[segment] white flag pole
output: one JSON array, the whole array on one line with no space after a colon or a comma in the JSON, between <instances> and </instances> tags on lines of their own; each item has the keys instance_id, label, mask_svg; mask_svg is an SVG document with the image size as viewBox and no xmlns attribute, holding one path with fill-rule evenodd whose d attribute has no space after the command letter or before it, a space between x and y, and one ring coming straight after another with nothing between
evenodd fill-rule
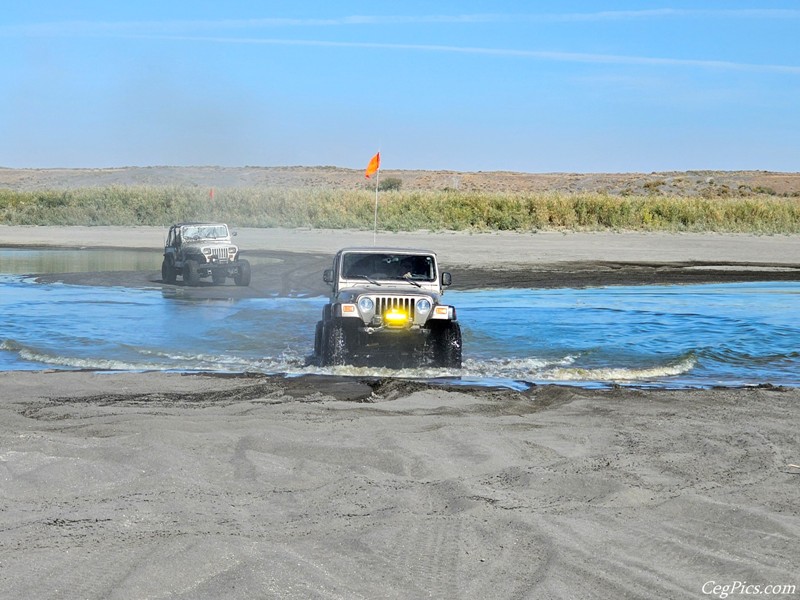
<instances>
[{"instance_id":1,"label":"white flag pole","mask_svg":"<svg viewBox=\"0 0 800 600\"><path fill-rule=\"evenodd\" d=\"M374 218L373 246L376 246L377 226L378 200L379 177L380 171L380 165L379 163L376 173L375 199Z\"/></svg>"}]
</instances>

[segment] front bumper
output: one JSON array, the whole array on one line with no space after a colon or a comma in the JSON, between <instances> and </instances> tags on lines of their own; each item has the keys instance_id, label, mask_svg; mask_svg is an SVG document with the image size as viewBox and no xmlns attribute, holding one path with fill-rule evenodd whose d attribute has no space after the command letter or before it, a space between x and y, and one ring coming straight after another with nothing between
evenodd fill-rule
<instances>
[{"instance_id":1,"label":"front bumper","mask_svg":"<svg viewBox=\"0 0 800 600\"><path fill-rule=\"evenodd\" d=\"M198 268L211 270L218 269L238 269L242 263L240 260L232 260L216 259L211 256L212 260L198 264Z\"/></svg>"},{"instance_id":2,"label":"front bumper","mask_svg":"<svg viewBox=\"0 0 800 600\"><path fill-rule=\"evenodd\" d=\"M332 316L350 321L357 321L359 327L371 333L379 330L396 331L411 331L423 328L432 321L453 321L457 320L455 307L447 305L434 305L424 312L403 307L391 307L380 312L372 310L368 311L361 310L356 303L342 303L332 306Z\"/></svg>"}]
</instances>

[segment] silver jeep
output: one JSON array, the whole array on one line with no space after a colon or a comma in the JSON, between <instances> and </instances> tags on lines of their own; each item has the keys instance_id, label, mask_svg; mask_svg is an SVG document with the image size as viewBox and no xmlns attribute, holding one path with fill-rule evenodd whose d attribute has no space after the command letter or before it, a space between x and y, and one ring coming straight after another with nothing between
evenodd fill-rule
<instances>
[{"instance_id":1,"label":"silver jeep","mask_svg":"<svg viewBox=\"0 0 800 600\"><path fill-rule=\"evenodd\" d=\"M164 283L174 284L179 274L186 284L192 286L198 285L201 278L211 277L214 285L224 284L227 277L232 277L237 286L249 286L251 277L250 263L245 259L241 258L239 249L231 240L231 234L226 224L194 222L173 224L169 229L165 243L162 265L162 279Z\"/></svg>"},{"instance_id":2,"label":"silver jeep","mask_svg":"<svg viewBox=\"0 0 800 600\"><path fill-rule=\"evenodd\" d=\"M316 324L314 354L322 366L379 362L394 367L423 366L428 365L446 368L460 368L462 363L462 339L455 308L442 302L445 287L451 285L451 274L439 272L435 253L423 250L368 247L342 249L335 256L332 268L325 271L322 279L332 287L329 303L324 306L321 320Z\"/></svg>"}]
</instances>

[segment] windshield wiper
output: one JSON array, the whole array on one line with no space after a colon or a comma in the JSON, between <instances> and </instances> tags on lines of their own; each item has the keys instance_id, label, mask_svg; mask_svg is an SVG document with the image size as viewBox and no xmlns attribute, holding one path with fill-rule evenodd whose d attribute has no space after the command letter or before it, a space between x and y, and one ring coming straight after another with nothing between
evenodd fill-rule
<instances>
[{"instance_id":1,"label":"windshield wiper","mask_svg":"<svg viewBox=\"0 0 800 600\"><path fill-rule=\"evenodd\" d=\"M383 285L382 284L367 275L350 275L349 278L362 278L366 280L370 283L379 286Z\"/></svg>"},{"instance_id":2,"label":"windshield wiper","mask_svg":"<svg viewBox=\"0 0 800 600\"><path fill-rule=\"evenodd\" d=\"M403 279L407 281L409 283L419 288L423 287L416 281L412 279L410 275L406 274L407 275L403 275Z\"/></svg>"}]
</instances>

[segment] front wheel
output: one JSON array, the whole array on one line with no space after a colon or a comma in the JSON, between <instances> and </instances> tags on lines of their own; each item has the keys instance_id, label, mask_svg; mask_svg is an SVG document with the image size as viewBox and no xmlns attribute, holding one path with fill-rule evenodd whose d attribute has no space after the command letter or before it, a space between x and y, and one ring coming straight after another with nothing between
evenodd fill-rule
<instances>
[{"instance_id":1,"label":"front wheel","mask_svg":"<svg viewBox=\"0 0 800 600\"><path fill-rule=\"evenodd\" d=\"M162 283L174 284L176 280L176 273L173 265L165 258L162 262L161 272L162 276Z\"/></svg>"},{"instance_id":2,"label":"front wheel","mask_svg":"<svg viewBox=\"0 0 800 600\"><path fill-rule=\"evenodd\" d=\"M184 262L184 267L183 276L184 282L190 286L198 286L200 278L198 270L198 265L197 261L192 260L188 260Z\"/></svg>"},{"instance_id":3,"label":"front wheel","mask_svg":"<svg viewBox=\"0 0 800 600\"><path fill-rule=\"evenodd\" d=\"M347 353L347 344L346 331L343 325L335 321L330 321L322 326L322 366L340 366L346 364L348 358Z\"/></svg>"},{"instance_id":4,"label":"front wheel","mask_svg":"<svg viewBox=\"0 0 800 600\"><path fill-rule=\"evenodd\" d=\"M323 321L318 321L315 327L314 350L313 354L316 359L320 361L322 360L323 350L322 351L323 343Z\"/></svg>"},{"instance_id":5,"label":"front wheel","mask_svg":"<svg viewBox=\"0 0 800 600\"><path fill-rule=\"evenodd\" d=\"M431 332L433 347L433 358L436 366L442 368L453 368L460 369L462 366L462 337L459 323L450 321L436 327Z\"/></svg>"},{"instance_id":6,"label":"front wheel","mask_svg":"<svg viewBox=\"0 0 800 600\"><path fill-rule=\"evenodd\" d=\"M249 262L245 259L241 259L236 273L234 276L234 281L237 286L249 286L251 279L251 270Z\"/></svg>"}]
</instances>

